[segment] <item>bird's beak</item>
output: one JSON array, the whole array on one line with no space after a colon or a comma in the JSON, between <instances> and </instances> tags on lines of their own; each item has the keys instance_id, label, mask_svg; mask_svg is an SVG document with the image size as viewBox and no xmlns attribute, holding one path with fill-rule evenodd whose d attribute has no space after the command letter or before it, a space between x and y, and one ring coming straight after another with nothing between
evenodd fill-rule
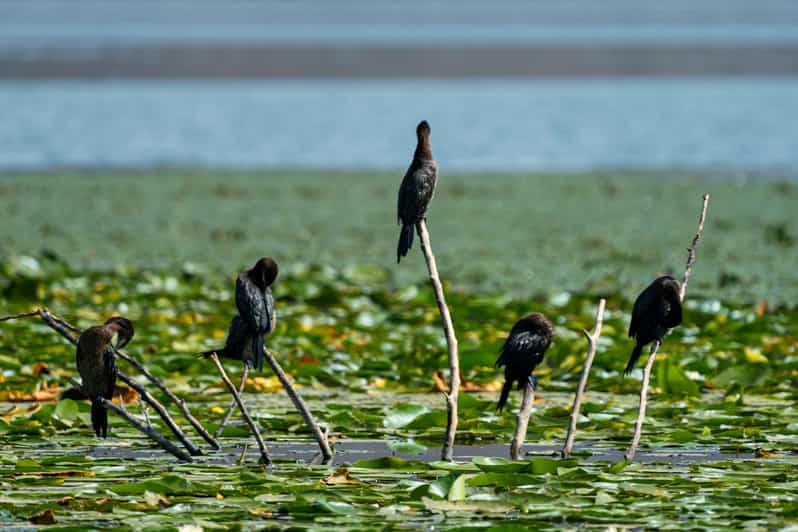
<instances>
[{"instance_id":1,"label":"bird's beak","mask_svg":"<svg viewBox=\"0 0 798 532\"><path fill-rule=\"evenodd\" d=\"M117 335L117 340L116 349L119 350L125 347L129 342L132 338L132 335L130 335L125 331L120 330Z\"/></svg>"}]
</instances>

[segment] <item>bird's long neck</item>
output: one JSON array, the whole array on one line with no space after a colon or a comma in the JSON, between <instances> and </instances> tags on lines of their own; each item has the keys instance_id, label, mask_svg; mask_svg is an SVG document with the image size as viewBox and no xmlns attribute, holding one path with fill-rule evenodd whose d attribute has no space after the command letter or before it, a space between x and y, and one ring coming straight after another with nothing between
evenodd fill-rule
<instances>
[{"instance_id":1,"label":"bird's long neck","mask_svg":"<svg viewBox=\"0 0 798 532\"><path fill-rule=\"evenodd\" d=\"M422 134L418 136L418 140L417 145L414 156L414 159L431 160L433 159L430 138L428 134Z\"/></svg>"}]
</instances>

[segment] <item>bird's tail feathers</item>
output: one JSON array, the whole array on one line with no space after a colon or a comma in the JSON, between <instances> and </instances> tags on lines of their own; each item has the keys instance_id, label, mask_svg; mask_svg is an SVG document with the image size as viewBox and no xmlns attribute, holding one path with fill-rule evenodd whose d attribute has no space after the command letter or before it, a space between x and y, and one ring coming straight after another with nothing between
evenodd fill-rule
<instances>
[{"instance_id":1,"label":"bird's tail feathers","mask_svg":"<svg viewBox=\"0 0 798 532\"><path fill-rule=\"evenodd\" d=\"M399 263L402 257L406 256L412 246L413 241L414 227L412 224L405 224L403 223L397 247L397 263Z\"/></svg>"},{"instance_id":2,"label":"bird's tail feathers","mask_svg":"<svg viewBox=\"0 0 798 532\"><path fill-rule=\"evenodd\" d=\"M509 380L506 380L503 385L500 396L497 406L497 411L501 412L507 401L512 387L513 382Z\"/></svg>"},{"instance_id":3,"label":"bird's tail feathers","mask_svg":"<svg viewBox=\"0 0 798 532\"><path fill-rule=\"evenodd\" d=\"M263 370L263 363L265 356L265 348L264 343L263 336L259 334L256 334L253 341L253 367L257 369L257 371L262 372Z\"/></svg>"},{"instance_id":4,"label":"bird's tail feathers","mask_svg":"<svg viewBox=\"0 0 798 532\"><path fill-rule=\"evenodd\" d=\"M624 375L627 376L633 371L634 367L640 356L642 352L643 346L640 342L636 343L628 363L624 371Z\"/></svg>"},{"instance_id":5,"label":"bird's tail feathers","mask_svg":"<svg viewBox=\"0 0 798 532\"><path fill-rule=\"evenodd\" d=\"M103 402L101 398L97 398L92 401L91 410L91 416L92 426L95 432L98 437L107 438L108 420L107 411L103 405Z\"/></svg>"}]
</instances>

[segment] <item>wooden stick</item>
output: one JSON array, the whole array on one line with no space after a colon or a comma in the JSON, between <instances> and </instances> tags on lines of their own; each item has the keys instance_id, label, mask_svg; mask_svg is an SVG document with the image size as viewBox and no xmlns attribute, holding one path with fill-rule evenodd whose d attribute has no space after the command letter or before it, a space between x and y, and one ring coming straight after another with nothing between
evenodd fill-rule
<instances>
[{"instance_id":1,"label":"wooden stick","mask_svg":"<svg viewBox=\"0 0 798 532\"><path fill-rule=\"evenodd\" d=\"M235 398L233 398L218 427L213 436L217 440L221 435L224 428L228 422L237 404ZM244 391L249 371L249 365L245 363L240 385L237 392L241 395Z\"/></svg>"},{"instance_id":2,"label":"wooden stick","mask_svg":"<svg viewBox=\"0 0 798 532\"><path fill-rule=\"evenodd\" d=\"M317 441L322 455L322 464L326 465L332 463L333 453L330 447L326 432L323 431L315 420L310 410L307 406L290 381L277 360L269 350L264 348L265 357L268 363L279 380L292 402L303 418L305 422Z\"/></svg>"},{"instance_id":3,"label":"wooden stick","mask_svg":"<svg viewBox=\"0 0 798 532\"><path fill-rule=\"evenodd\" d=\"M172 443L152 427L145 426L129 414L125 409L115 405L112 401L100 398L101 403L107 410L111 410L124 419L132 426L149 437L165 450L184 462L192 462L191 456L186 453Z\"/></svg>"},{"instance_id":4,"label":"wooden stick","mask_svg":"<svg viewBox=\"0 0 798 532\"><path fill-rule=\"evenodd\" d=\"M193 416L184 400L175 395L163 382L151 373L136 359L123 351L114 349L115 354L130 364L146 378L164 393L178 408L184 417L200 436L210 445L217 450L221 449L220 443L212 436L207 431L199 421Z\"/></svg>"},{"instance_id":5,"label":"wooden stick","mask_svg":"<svg viewBox=\"0 0 798 532\"><path fill-rule=\"evenodd\" d=\"M655 341L651 346L648 359L644 368L643 379L641 386L637 419L633 436L632 441L625 455L625 459L629 461L633 460L637 450L641 436L645 415L646 408L648 387L651 373L656 354L661 342ZM688 250L688 255L686 263L684 276L680 293L680 298L683 303L685 298L687 285L696 259L696 249L703 231L709 200L709 194L705 193L702 198L703 202L697 231Z\"/></svg>"},{"instance_id":6,"label":"wooden stick","mask_svg":"<svg viewBox=\"0 0 798 532\"><path fill-rule=\"evenodd\" d=\"M249 426L254 437L260 449L262 460L265 465L271 465L271 460L269 456L268 451L257 426L250 416L234 385L230 380L225 371L216 353L213 353L209 356L216 366L223 381L234 398L245 420Z\"/></svg>"},{"instance_id":7,"label":"wooden stick","mask_svg":"<svg viewBox=\"0 0 798 532\"><path fill-rule=\"evenodd\" d=\"M197 456L203 454L201 450L192 442L190 441L168 412L166 408L141 385L135 379L119 370L117 374L118 379L138 392L140 398L145 402L153 407L167 426L191 455Z\"/></svg>"},{"instance_id":8,"label":"wooden stick","mask_svg":"<svg viewBox=\"0 0 798 532\"><path fill-rule=\"evenodd\" d=\"M518 460L521 455L521 450L525 440L528 424L534 402L535 390L528 381L525 386L521 406L516 418L516 429L511 443L510 454L512 460Z\"/></svg>"},{"instance_id":9,"label":"wooden stick","mask_svg":"<svg viewBox=\"0 0 798 532\"><path fill-rule=\"evenodd\" d=\"M688 253L683 280L681 286L680 299L684 301L686 294L687 285L696 259L696 249L703 231L705 221L708 207L709 198L709 194L705 193L703 196L703 203L698 225L697 232L692 241L691 245L688 249Z\"/></svg>"},{"instance_id":10,"label":"wooden stick","mask_svg":"<svg viewBox=\"0 0 798 532\"><path fill-rule=\"evenodd\" d=\"M580 379L572 406L566 440L563 448L560 455L564 458L570 457L573 447L582 400L584 395L591 367L595 356L603 322L606 301L602 298L599 302L593 333L583 330L583 333L588 343L588 348Z\"/></svg>"},{"instance_id":11,"label":"wooden stick","mask_svg":"<svg viewBox=\"0 0 798 532\"><path fill-rule=\"evenodd\" d=\"M640 390L638 414L636 421L632 442L624 456L625 460L630 461L634 459L641 436L647 404L647 395L651 372L656 356L657 351L660 345L660 341L654 341L650 348L643 374L643 379Z\"/></svg>"},{"instance_id":12,"label":"wooden stick","mask_svg":"<svg viewBox=\"0 0 798 532\"><path fill-rule=\"evenodd\" d=\"M122 372L118 372L119 379L137 391L142 399L151 405L161 416L164 422L189 451L195 455L200 455L203 453L197 447L186 438L185 435L169 414L166 408L133 379ZM35 311L11 316L5 316L6 320L18 317L26 317L37 316L41 319L51 328L74 345L77 345L78 339L73 333L73 331L80 332L80 330L72 326L62 319L54 315L46 308L40 308ZM5 321L1 317L0 321Z\"/></svg>"},{"instance_id":13,"label":"wooden stick","mask_svg":"<svg viewBox=\"0 0 798 532\"><path fill-rule=\"evenodd\" d=\"M5 321L12 320L25 317L39 316L40 312L40 308L32 311L28 312L10 315L0 317L0 322Z\"/></svg>"},{"instance_id":14,"label":"wooden stick","mask_svg":"<svg viewBox=\"0 0 798 532\"><path fill-rule=\"evenodd\" d=\"M425 220L423 219L416 224L417 232L420 238L422 250L425 258L430 279L435 295L447 343L450 377L450 387L449 392L445 394L447 407L448 421L442 451L442 460L453 461L453 451L458 419L458 404L460 380L458 345L452 320L445 298L430 240Z\"/></svg>"}]
</instances>

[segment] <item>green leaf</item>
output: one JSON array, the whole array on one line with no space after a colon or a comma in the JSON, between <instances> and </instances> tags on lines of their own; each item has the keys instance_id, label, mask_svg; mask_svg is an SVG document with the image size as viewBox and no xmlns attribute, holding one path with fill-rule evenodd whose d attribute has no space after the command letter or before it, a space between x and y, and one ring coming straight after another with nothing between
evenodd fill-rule
<instances>
[{"instance_id":1,"label":"green leaf","mask_svg":"<svg viewBox=\"0 0 798 532\"><path fill-rule=\"evenodd\" d=\"M383 426L387 428L400 428L406 426L425 413L429 412L429 408L427 406L416 404L403 404L389 410L383 420Z\"/></svg>"},{"instance_id":2,"label":"green leaf","mask_svg":"<svg viewBox=\"0 0 798 532\"><path fill-rule=\"evenodd\" d=\"M427 447L416 442L411 439L406 441L389 441L388 445L394 452L406 454L418 455L422 455L426 453Z\"/></svg>"}]
</instances>

